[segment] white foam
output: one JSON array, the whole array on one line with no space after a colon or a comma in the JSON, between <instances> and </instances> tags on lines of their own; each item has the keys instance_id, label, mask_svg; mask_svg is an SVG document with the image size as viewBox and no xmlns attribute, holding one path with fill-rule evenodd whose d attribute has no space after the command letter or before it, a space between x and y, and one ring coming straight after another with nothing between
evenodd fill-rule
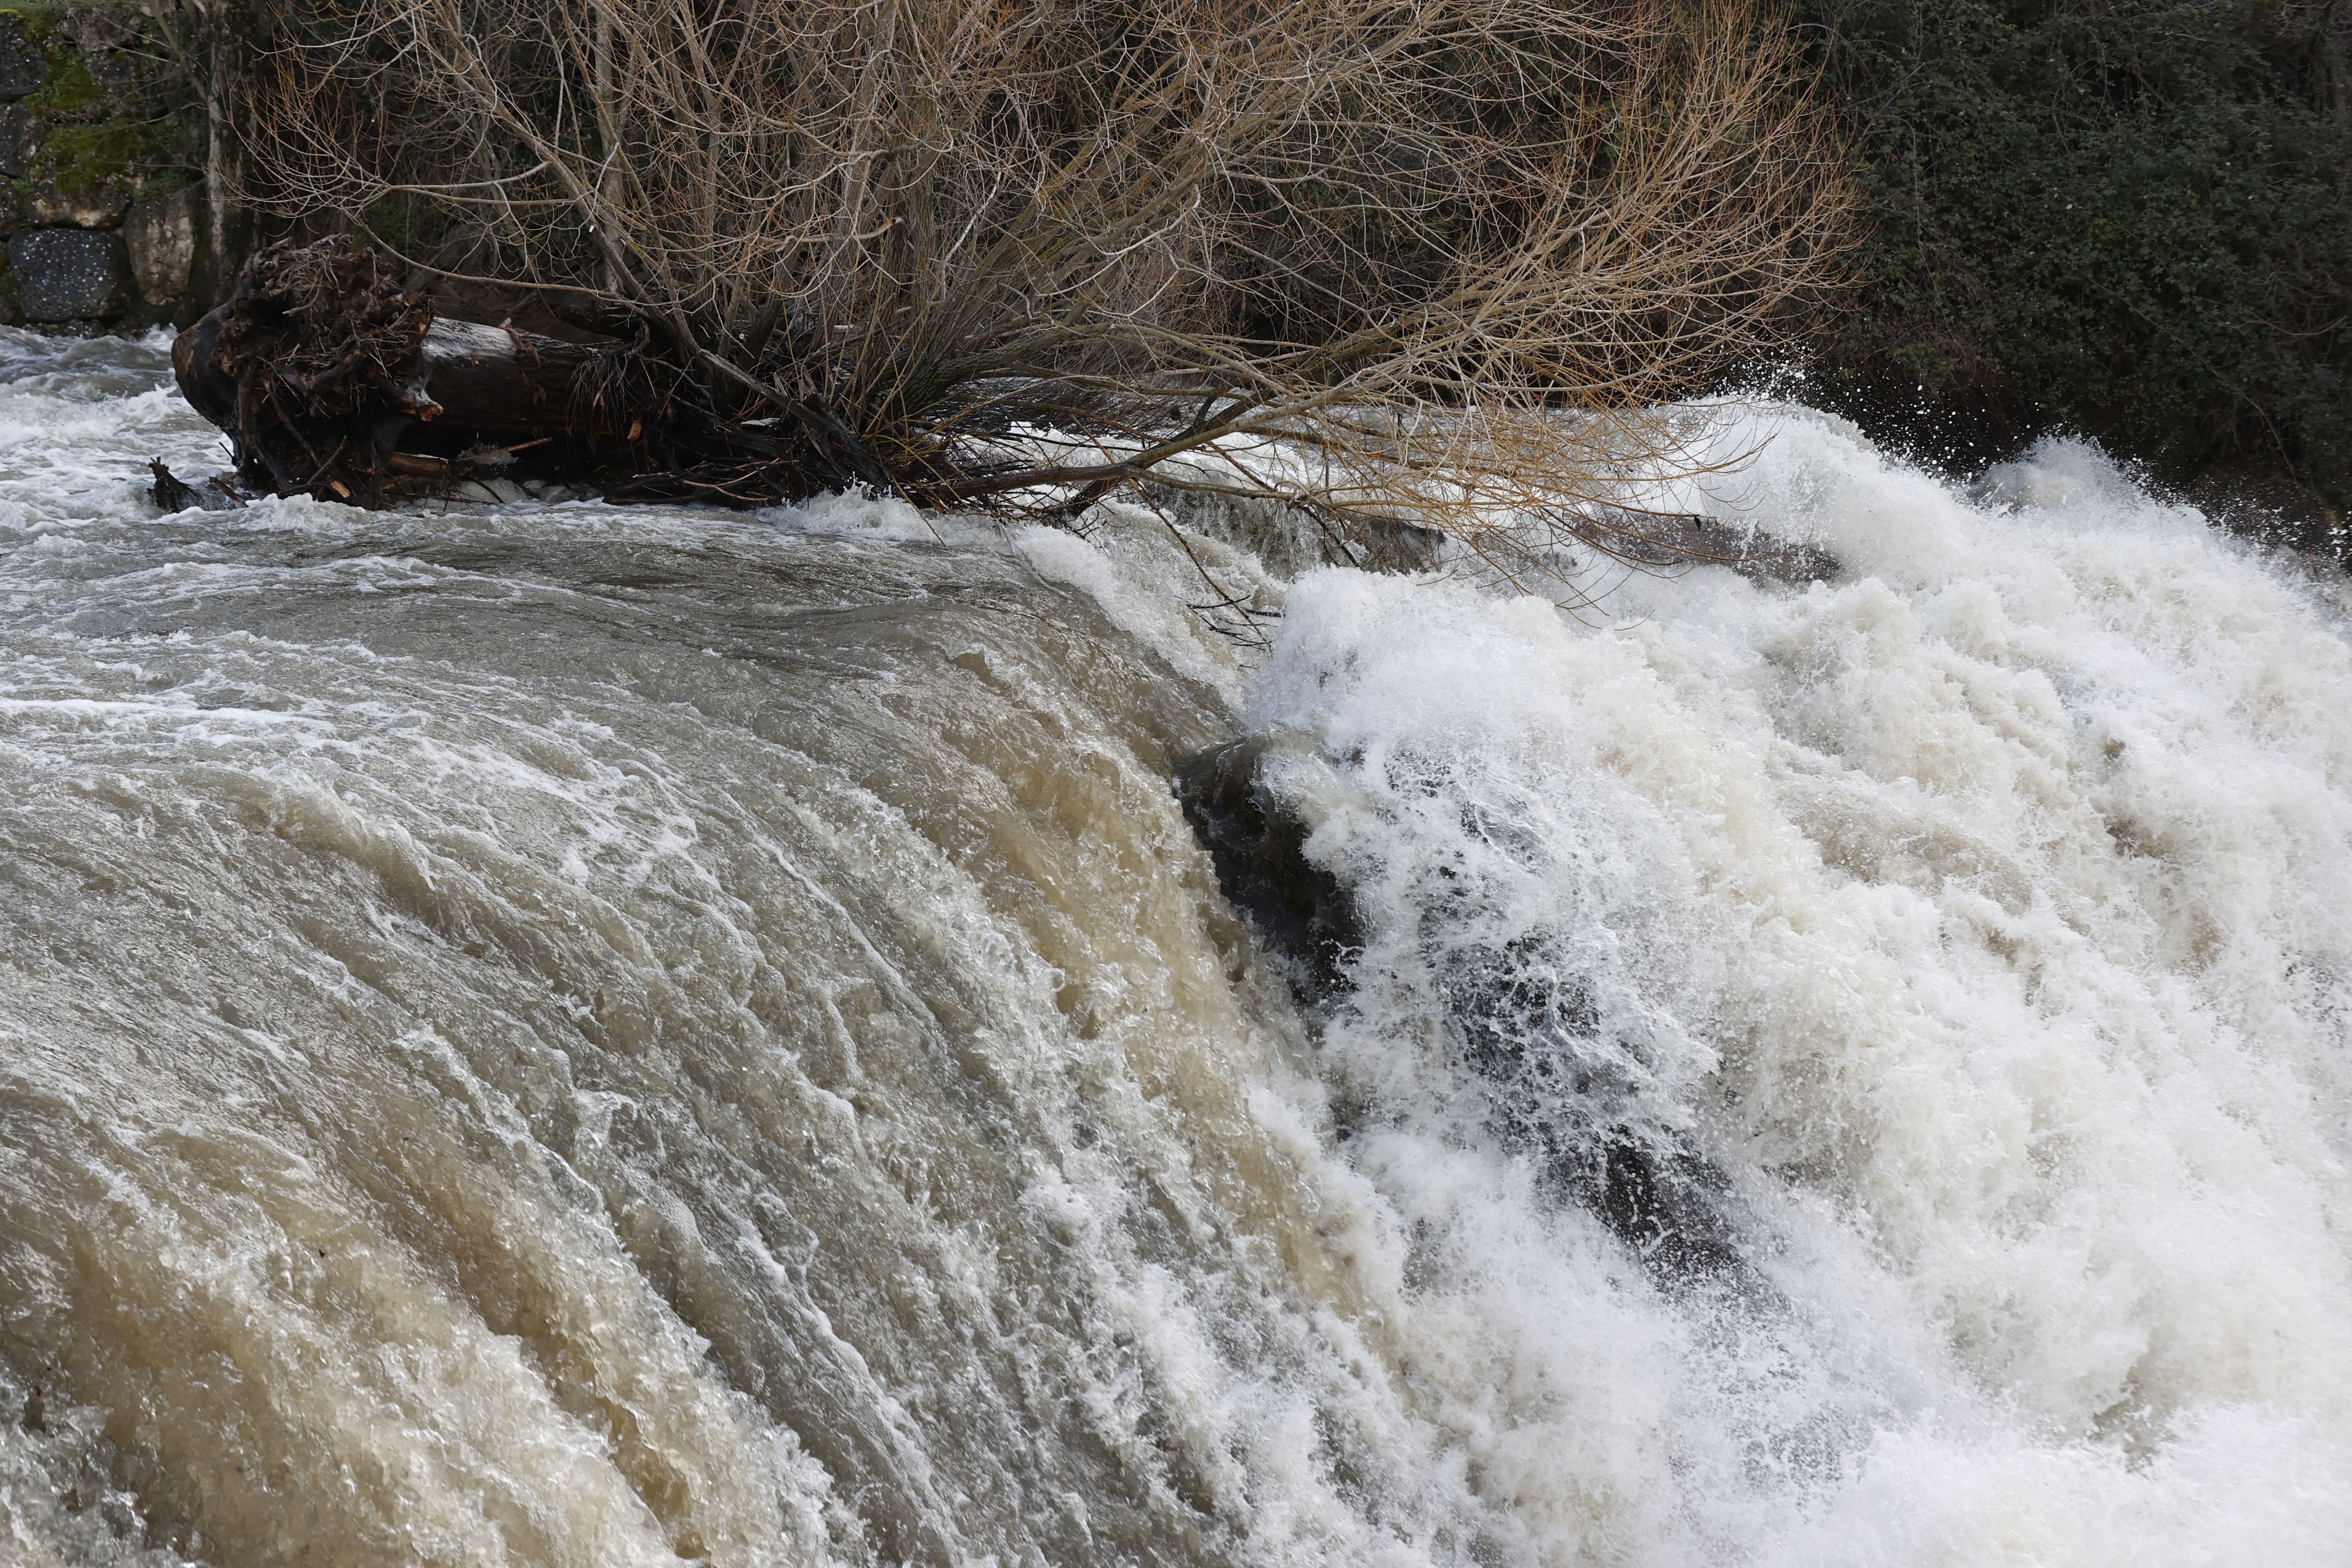
<instances>
[{"instance_id":1,"label":"white foam","mask_svg":"<svg viewBox=\"0 0 2352 1568\"><path fill-rule=\"evenodd\" d=\"M2352 1498L2343 1433L2352 1415L2352 1263L2347 1238L2347 976L2352 963L2352 673L2342 617L2323 595L2144 493L2081 446L2049 447L2000 474L1978 503L1873 453L1836 421L1792 411L1722 508L1839 552L1846 574L1799 593L1705 570L1624 593L1639 621L1594 631L1539 603L1329 572L1294 584L1277 650L1250 698L1253 721L1312 733L1321 760L1276 775L1318 826L1308 852L1363 891L1370 943L1327 1048L1343 1086L1386 1131L1358 1157L1403 1214L1441 1215L1455 1273L1419 1308L1526 1368L1539 1400L1474 1365L1443 1384L1464 1409L1489 1409L1498 1452L1533 1426L1574 1455L1595 1423L1614 1427L1604 1505L1580 1458L1528 1470L1519 1507L1580 1552L1617 1521L1633 1556L1666 1563L1698 1542L1801 1562L2312 1561ZM1609 1279L1573 1217L1503 1219L1525 1197L1471 1172L1511 1152L1483 1127L1490 1100L1441 1023L1458 977L1485 963L1534 993L1573 980L1599 1018L1582 1058L1610 1058L1660 1122L1685 1113L1730 1179L1785 1307L1738 1325ZM1647 1333L1551 1324L1615 1293ZM1820 1442L1817 1473L1756 1471L1754 1447ZM1780 1367L1763 1382L1706 1344L1725 1337Z\"/></svg>"},{"instance_id":2,"label":"white foam","mask_svg":"<svg viewBox=\"0 0 2352 1568\"><path fill-rule=\"evenodd\" d=\"M1665 500L1835 553L1832 583L1761 587L1714 568L1625 582L1594 616L1440 583L1326 571L1282 585L1244 555L1114 505L1075 532L927 518L892 500L835 497L758 516L547 501L373 512L300 500L162 520L140 495L149 456L202 473L216 437L166 393L161 341L68 345L0 331L0 590L8 612L0 746L45 901L5 953L60 1032L0 1048L37 1154L73 1179L11 1194L10 1258L39 1258L84 1214L91 1278L152 1307L107 1330L242 1372L175 1385L121 1356L80 1372L121 1397L124 1436L257 1541L302 1505L360 1562L429 1547L583 1562L823 1553L893 1509L917 1544L1087 1540L1087 1519L1148 1518L1169 1555L1270 1563L2323 1563L2351 1537L2352 662L2337 593L2227 542L2081 445L2049 445L1965 492L1877 454L1836 419L1768 408L1720 432L1756 460ZM1359 981L1312 1050L1226 925L1156 769L1229 710L1281 737L1272 774L1368 917ZM1676 1277L1547 1181L1541 1144L1604 1129L1703 1160L1746 1274L1736 1290ZM66 1468L106 1465L95 1407L58 1401L59 1437L0 1440L0 1527L61 1562L162 1561L161 1527L70 1514ZM1464 1016L1483 996L1581 1079L1497 1115L1497 1078L1470 1064ZM633 550L674 546L727 613L698 620L630 576ZM970 616L792 632L800 574L824 615L972 595ZM1036 633L1033 573L1099 605L1084 647ZM1076 1409L1086 1444L974 1455L971 1433L1057 1432ZM782 1409L866 1447L822 1463L774 1417ZM877 1257L889 1300L862 1318L844 1282ZM965 1175L1016 1173L1002 1213Z\"/></svg>"}]
</instances>

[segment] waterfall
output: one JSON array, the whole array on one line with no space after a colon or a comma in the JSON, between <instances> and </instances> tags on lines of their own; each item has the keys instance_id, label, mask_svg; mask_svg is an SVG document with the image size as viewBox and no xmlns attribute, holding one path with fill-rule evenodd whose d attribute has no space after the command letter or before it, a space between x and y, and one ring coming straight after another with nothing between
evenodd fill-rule
<instances>
[{"instance_id":1,"label":"waterfall","mask_svg":"<svg viewBox=\"0 0 2352 1568\"><path fill-rule=\"evenodd\" d=\"M1624 578L1570 611L1451 572L1272 571L1244 538L1110 508L1083 537L845 498L751 517L530 496L383 514L301 500L157 517L132 476L215 467L214 434L169 391L164 342L0 334L0 1556L31 1564L1213 1563L2334 1563L2352 1526L2352 667L2343 583L2230 540L2081 446L2052 442L1963 489L1798 406L1729 416L1758 456L1680 503L1835 562L1827 581L1780 584L1710 566ZM1237 905L1171 781L1242 740L1251 803L1345 912L1319 962Z\"/></svg>"}]
</instances>

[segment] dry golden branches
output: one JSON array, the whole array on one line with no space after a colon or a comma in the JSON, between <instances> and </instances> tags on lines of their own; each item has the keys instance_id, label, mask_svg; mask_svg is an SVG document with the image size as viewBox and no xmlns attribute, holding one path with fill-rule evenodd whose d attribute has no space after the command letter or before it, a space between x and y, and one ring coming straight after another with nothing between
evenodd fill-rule
<instances>
[{"instance_id":1,"label":"dry golden branches","mask_svg":"<svg viewBox=\"0 0 2352 1568\"><path fill-rule=\"evenodd\" d=\"M362 0L307 16L286 45L253 144L285 208L340 211L416 269L545 289L570 312L591 309L684 374L709 417L761 432L772 454L721 473L677 458L643 475L639 493L793 494L853 483L887 484L922 502L1068 509L1138 479L1288 499L1336 520L1405 521L1466 539L1595 538L1616 476L1683 465L1674 425L1646 412L1773 348L1790 307L1820 284L1846 214L1825 122L1803 105L1793 49L1755 0L1631 0L1580 10L1548 0Z\"/></svg>"}]
</instances>

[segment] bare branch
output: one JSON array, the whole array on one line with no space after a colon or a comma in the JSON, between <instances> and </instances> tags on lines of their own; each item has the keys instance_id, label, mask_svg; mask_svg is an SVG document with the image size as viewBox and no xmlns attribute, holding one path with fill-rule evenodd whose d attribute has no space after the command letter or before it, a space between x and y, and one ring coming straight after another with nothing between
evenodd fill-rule
<instances>
[{"instance_id":1,"label":"bare branch","mask_svg":"<svg viewBox=\"0 0 2352 1568\"><path fill-rule=\"evenodd\" d=\"M1815 294L1842 247L1848 205L1827 122L1803 102L1804 71L1769 0L1028 0L1017 6L955 0L361 0L307 12L275 58L274 87L250 135L284 209L339 212L415 254L420 231L467 237L474 271L626 307L651 322L700 421L772 420L739 472L693 471L690 493L768 498L878 481L929 505L1055 490L1039 507L1080 505L1116 484L1226 482L1297 500L1332 519L1406 522L1528 554L1550 537L1612 551L1612 476L1689 470L1688 423L1650 412L1779 347L1790 308ZM629 494L662 493L651 473L626 476Z\"/></svg>"}]
</instances>

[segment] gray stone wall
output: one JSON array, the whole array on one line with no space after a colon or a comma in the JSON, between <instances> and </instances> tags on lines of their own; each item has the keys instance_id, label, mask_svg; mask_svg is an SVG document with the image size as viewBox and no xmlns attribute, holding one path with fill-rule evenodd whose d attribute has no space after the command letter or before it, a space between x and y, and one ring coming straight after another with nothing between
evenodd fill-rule
<instances>
[{"instance_id":1,"label":"gray stone wall","mask_svg":"<svg viewBox=\"0 0 2352 1568\"><path fill-rule=\"evenodd\" d=\"M57 7L0 2L0 237L5 237L5 267L0 270L0 321L88 331L194 319L205 193L194 180L189 151L189 94L139 10L127 4Z\"/></svg>"}]
</instances>

